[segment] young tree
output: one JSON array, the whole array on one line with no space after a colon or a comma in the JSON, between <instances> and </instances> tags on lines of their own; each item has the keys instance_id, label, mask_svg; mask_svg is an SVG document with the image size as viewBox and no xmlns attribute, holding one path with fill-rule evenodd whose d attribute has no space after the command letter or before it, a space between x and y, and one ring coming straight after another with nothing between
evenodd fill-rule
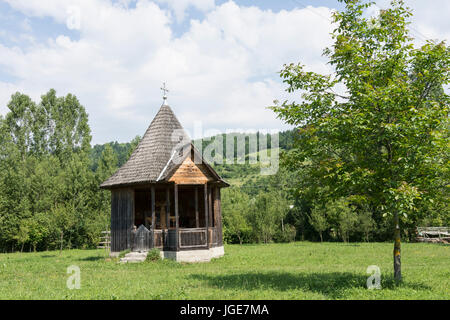
<instances>
[{"instance_id":1,"label":"young tree","mask_svg":"<svg viewBox=\"0 0 450 320\"><path fill-rule=\"evenodd\" d=\"M228 190L224 190L224 192L222 204L223 220L226 232L237 237L240 244L242 244L244 235L250 233L250 227L248 223L247 219L249 208L249 198L246 194L241 192L237 189L232 188Z\"/></svg>"},{"instance_id":2,"label":"young tree","mask_svg":"<svg viewBox=\"0 0 450 320\"><path fill-rule=\"evenodd\" d=\"M331 198L354 195L365 196L380 215L393 215L395 223L394 268L395 280L401 281L400 246L400 214L411 214L421 201L429 201L437 193L442 192L442 187L437 181L439 176L448 176L448 169L442 156L448 153L448 116L450 99L443 89L449 82L450 49L444 42L429 41L420 48L414 48L407 26L411 13L401 0L392 1L391 6L374 17L366 17L365 12L373 3L357 0L339 0L345 3L345 10L332 14L336 29L332 32L333 46L324 50L324 54L334 68L334 74L324 75L308 71L300 64L286 65L280 75L288 85L288 91L302 90L303 101L277 103L272 109L286 122L301 128L301 135L296 144L296 152L290 163L304 166L307 159L312 184L329 186Z\"/></svg>"},{"instance_id":3,"label":"young tree","mask_svg":"<svg viewBox=\"0 0 450 320\"><path fill-rule=\"evenodd\" d=\"M269 243L272 239L277 230L278 227L281 227L281 221L288 211L289 207L286 201L281 196L279 192L273 191L269 192L259 192L252 202L250 200L250 205L248 219L252 229L254 236L258 241L262 241L265 243Z\"/></svg>"},{"instance_id":4,"label":"young tree","mask_svg":"<svg viewBox=\"0 0 450 320\"><path fill-rule=\"evenodd\" d=\"M319 234L321 242L323 242L323 232L329 228L329 225L326 214L326 209L319 205L316 205L311 211L311 212L308 218L309 221L312 226Z\"/></svg>"},{"instance_id":5,"label":"young tree","mask_svg":"<svg viewBox=\"0 0 450 320\"><path fill-rule=\"evenodd\" d=\"M371 231L374 227L375 226L375 222L372 217L372 213L368 210L362 210L359 212L358 217L358 227L360 231L364 234L364 238L366 242L369 242L369 235Z\"/></svg>"},{"instance_id":6,"label":"young tree","mask_svg":"<svg viewBox=\"0 0 450 320\"><path fill-rule=\"evenodd\" d=\"M349 242L349 237L351 232L355 231L358 219L354 208L349 204L347 199L342 198L328 204L327 203L327 208L328 212L332 215L338 215L338 228L342 238L344 242Z\"/></svg>"}]
</instances>

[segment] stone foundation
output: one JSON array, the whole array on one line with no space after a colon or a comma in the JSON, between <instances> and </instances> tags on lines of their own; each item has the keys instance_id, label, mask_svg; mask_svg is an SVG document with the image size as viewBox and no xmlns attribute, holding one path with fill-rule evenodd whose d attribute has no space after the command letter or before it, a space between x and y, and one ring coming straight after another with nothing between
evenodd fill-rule
<instances>
[{"instance_id":1,"label":"stone foundation","mask_svg":"<svg viewBox=\"0 0 450 320\"><path fill-rule=\"evenodd\" d=\"M160 251L161 259L171 259L180 262L194 263L195 262L208 262L212 259L222 257L224 254L224 246L214 247L207 249L194 250L176 251ZM118 257L119 252L110 252L110 257ZM135 252L131 252L131 254Z\"/></svg>"},{"instance_id":2,"label":"stone foundation","mask_svg":"<svg viewBox=\"0 0 450 320\"><path fill-rule=\"evenodd\" d=\"M213 258L218 258L224 256L224 246L215 247L208 249L195 250L175 251L161 251L161 257L164 259L170 259L174 260L178 262L186 262L190 263L197 262L209 262Z\"/></svg>"}]
</instances>

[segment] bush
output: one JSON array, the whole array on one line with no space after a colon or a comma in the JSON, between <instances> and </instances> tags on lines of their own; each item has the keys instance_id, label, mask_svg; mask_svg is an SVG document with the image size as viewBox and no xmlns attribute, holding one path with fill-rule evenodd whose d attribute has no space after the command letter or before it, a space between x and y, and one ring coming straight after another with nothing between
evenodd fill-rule
<instances>
[{"instance_id":1,"label":"bush","mask_svg":"<svg viewBox=\"0 0 450 320\"><path fill-rule=\"evenodd\" d=\"M275 233L274 237L274 241L277 242L281 242L285 243L288 242L292 242L294 241L296 236L296 231L297 233L295 226L287 224L284 227L284 231L280 230Z\"/></svg>"},{"instance_id":2,"label":"bush","mask_svg":"<svg viewBox=\"0 0 450 320\"><path fill-rule=\"evenodd\" d=\"M131 250L129 249L125 249L127 250L120 251L118 257L119 259L125 257L125 255L131 252Z\"/></svg>"},{"instance_id":3,"label":"bush","mask_svg":"<svg viewBox=\"0 0 450 320\"><path fill-rule=\"evenodd\" d=\"M157 261L161 260L160 250L155 248L152 248L148 253L146 259L146 261Z\"/></svg>"}]
</instances>

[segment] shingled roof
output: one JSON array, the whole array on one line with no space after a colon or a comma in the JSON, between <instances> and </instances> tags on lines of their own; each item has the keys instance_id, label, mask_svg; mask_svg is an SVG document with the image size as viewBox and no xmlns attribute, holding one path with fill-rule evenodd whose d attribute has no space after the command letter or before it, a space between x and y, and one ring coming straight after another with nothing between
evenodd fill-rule
<instances>
[{"instance_id":1,"label":"shingled roof","mask_svg":"<svg viewBox=\"0 0 450 320\"><path fill-rule=\"evenodd\" d=\"M181 164L183 159L190 153L185 151L181 155L178 151L181 149L187 150L192 148L195 152L199 153L192 144L188 135L181 125L170 107L164 104L161 107L134 151L127 162L121 167L108 179L100 185L101 188L108 189L116 186L160 182L170 178L169 173L173 173L177 166ZM218 180L226 184L214 170L202 159L203 162Z\"/></svg>"}]
</instances>

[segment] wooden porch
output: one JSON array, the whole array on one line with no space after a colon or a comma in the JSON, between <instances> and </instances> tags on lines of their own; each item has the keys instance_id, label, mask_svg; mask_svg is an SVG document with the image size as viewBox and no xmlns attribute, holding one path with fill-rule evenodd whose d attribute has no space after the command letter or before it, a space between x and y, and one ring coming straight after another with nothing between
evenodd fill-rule
<instances>
[{"instance_id":1,"label":"wooden porch","mask_svg":"<svg viewBox=\"0 0 450 320\"><path fill-rule=\"evenodd\" d=\"M208 229L209 233L207 235L207 228L179 228L177 235L177 230L173 229L156 229L152 231L142 226L131 233L131 251L144 251L155 248L165 251L178 251L185 250L208 249L212 247L223 246L222 237L217 227L209 227Z\"/></svg>"},{"instance_id":2,"label":"wooden porch","mask_svg":"<svg viewBox=\"0 0 450 320\"><path fill-rule=\"evenodd\" d=\"M145 251L155 248L165 251L176 251L206 249L223 245L222 236L222 223L220 199L220 187L213 183L195 184L185 184L168 183L164 184L155 184L120 190L112 190L112 219L111 223L112 231L116 236L112 238L111 248L113 252L129 249L133 251Z\"/></svg>"}]
</instances>

